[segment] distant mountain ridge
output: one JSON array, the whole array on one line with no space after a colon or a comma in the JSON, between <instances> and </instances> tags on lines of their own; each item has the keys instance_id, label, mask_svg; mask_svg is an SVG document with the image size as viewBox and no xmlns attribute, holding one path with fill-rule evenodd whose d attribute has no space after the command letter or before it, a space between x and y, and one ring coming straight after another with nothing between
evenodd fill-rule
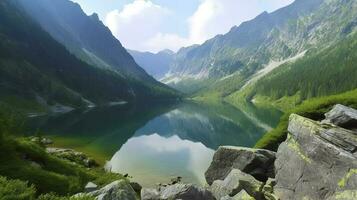
<instances>
[{"instance_id":1,"label":"distant mountain ridge","mask_svg":"<svg viewBox=\"0 0 357 200\"><path fill-rule=\"evenodd\" d=\"M349 33L353 31L356 24L357 14L355 1L351 0L296 0L292 4L271 13L264 12L252 20L242 23L239 27L234 27L226 34L217 36L207 41L203 44L181 49L174 57L174 60L170 67L170 76L164 82L180 89L182 85L190 85L190 88L195 85L199 85L198 90L203 91L221 90L219 96L226 96L240 89L250 77L273 61L278 62L295 56L311 48L324 48L346 37Z\"/></svg>"},{"instance_id":2,"label":"distant mountain ridge","mask_svg":"<svg viewBox=\"0 0 357 200\"><path fill-rule=\"evenodd\" d=\"M170 50L166 49L161 51L157 53L146 52L142 52L133 50L128 50L128 52L132 55L134 59L147 73L151 75L158 80L162 79L165 75L169 72L170 66L173 60L174 52Z\"/></svg>"}]
</instances>

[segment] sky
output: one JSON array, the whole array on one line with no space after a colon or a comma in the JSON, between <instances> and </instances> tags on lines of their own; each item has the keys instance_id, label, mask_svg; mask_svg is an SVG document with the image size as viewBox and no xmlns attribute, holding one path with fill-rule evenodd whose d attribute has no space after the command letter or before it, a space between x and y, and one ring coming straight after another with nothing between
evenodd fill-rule
<instances>
[{"instance_id":1,"label":"sky","mask_svg":"<svg viewBox=\"0 0 357 200\"><path fill-rule=\"evenodd\" d=\"M96 12L105 25L111 30L113 34L122 44L125 48L133 50L156 52L166 49L176 51L180 48L196 44L201 44L207 40L217 35L226 33L234 26L238 26L243 22L252 19L256 16L265 11L271 12L277 9L288 5L295 0L71 0L80 4L83 10L89 15Z\"/></svg>"}]
</instances>

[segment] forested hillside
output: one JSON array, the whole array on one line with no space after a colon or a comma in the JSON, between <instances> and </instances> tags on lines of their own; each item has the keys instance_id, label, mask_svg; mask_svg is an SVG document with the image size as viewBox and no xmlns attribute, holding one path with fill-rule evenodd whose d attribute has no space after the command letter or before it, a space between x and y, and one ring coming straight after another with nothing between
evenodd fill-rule
<instances>
[{"instance_id":1,"label":"forested hillside","mask_svg":"<svg viewBox=\"0 0 357 200\"><path fill-rule=\"evenodd\" d=\"M105 103L115 101L131 101L145 97L150 98L156 97L161 98L173 97L176 94L171 90L164 87L150 88L126 79L111 71L95 68L79 60L68 52L64 47L53 39L49 34L45 32L23 12L14 5L15 1L0 1L0 89L1 93L0 100L23 108L40 109L53 105L58 104L74 107L86 105L90 102L97 104Z\"/></svg>"},{"instance_id":2,"label":"forested hillside","mask_svg":"<svg viewBox=\"0 0 357 200\"><path fill-rule=\"evenodd\" d=\"M273 63L278 63L301 54L309 49L326 47L340 41L355 30L357 16L356 11L357 7L356 1L350 0L332 0L328 1L318 0L296 0L294 3L271 13L263 13L252 20L244 23L237 27L233 27L227 34L217 36L201 45L181 49L174 57L174 61L171 67L171 73L172 77L167 82L173 85L184 85L188 82L201 85L197 96L210 96L213 94L219 97L225 97L238 90L261 70L265 68L273 67Z\"/></svg>"},{"instance_id":3,"label":"forested hillside","mask_svg":"<svg viewBox=\"0 0 357 200\"><path fill-rule=\"evenodd\" d=\"M317 50L312 50L303 58L293 63L283 65L278 68L257 82L252 94L267 96L274 100L287 96L299 95L301 100L318 96L322 96L334 94L350 90L357 88L357 56L355 52L357 52L357 34L355 34L335 45L337 46L332 46L320 52Z\"/></svg>"}]
</instances>

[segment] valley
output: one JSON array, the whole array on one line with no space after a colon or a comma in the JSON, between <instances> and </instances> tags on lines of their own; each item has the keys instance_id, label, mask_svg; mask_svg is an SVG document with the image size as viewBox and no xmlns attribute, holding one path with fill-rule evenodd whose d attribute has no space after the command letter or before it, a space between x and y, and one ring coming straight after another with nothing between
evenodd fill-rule
<instances>
[{"instance_id":1,"label":"valley","mask_svg":"<svg viewBox=\"0 0 357 200\"><path fill-rule=\"evenodd\" d=\"M199 42L192 31L205 26L194 22L204 9L210 8L212 12L199 19L209 21L219 17L230 1L203 0L196 4L197 10L184 21L181 16L193 11L187 3L178 4L153 0L126 2L100 2L89 8L96 0L84 2L80 0L2 0L0 4L0 199L19 200L100 200L167 200L172 199L195 200L216 200L250 199L267 200L290 199L356 199L357 95L357 2L353 0L296 0L272 10L270 3L262 4L263 12L245 21L237 22L225 33L220 32ZM159 25L169 18L173 24L164 29ZM179 17L164 6L181 10ZM178 30L183 24L188 24L189 30ZM123 10L114 10L114 4ZM146 18L142 14L155 16ZM169 31L166 35L160 31Z\"/></svg>"}]
</instances>

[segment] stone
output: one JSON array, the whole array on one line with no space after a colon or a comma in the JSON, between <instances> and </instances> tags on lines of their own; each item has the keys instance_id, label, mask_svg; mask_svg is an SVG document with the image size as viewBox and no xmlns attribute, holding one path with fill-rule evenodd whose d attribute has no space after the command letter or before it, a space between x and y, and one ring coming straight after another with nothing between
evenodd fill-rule
<instances>
[{"instance_id":1,"label":"stone","mask_svg":"<svg viewBox=\"0 0 357 200\"><path fill-rule=\"evenodd\" d=\"M141 200L159 200L160 198L160 194L158 190L157 189L147 188L143 188L141 191Z\"/></svg>"},{"instance_id":2,"label":"stone","mask_svg":"<svg viewBox=\"0 0 357 200\"><path fill-rule=\"evenodd\" d=\"M182 181L182 177L178 176L178 177L171 178L170 183L170 184L174 184L179 183Z\"/></svg>"},{"instance_id":3,"label":"stone","mask_svg":"<svg viewBox=\"0 0 357 200\"><path fill-rule=\"evenodd\" d=\"M357 142L356 144L357 137L354 132L338 127L324 124L293 114L289 118L288 136L285 142L280 145L276 157L275 165L276 173L276 184L274 187L274 194L281 199L312 199L317 200L334 199L337 194L349 196L356 194L357 190L357 158L356 154Z\"/></svg>"},{"instance_id":4,"label":"stone","mask_svg":"<svg viewBox=\"0 0 357 200\"><path fill-rule=\"evenodd\" d=\"M266 200L276 200L278 199L276 195L274 193L274 187L276 184L276 180L274 179L269 178L263 187L263 190L262 191Z\"/></svg>"},{"instance_id":5,"label":"stone","mask_svg":"<svg viewBox=\"0 0 357 200\"><path fill-rule=\"evenodd\" d=\"M135 182L130 182L131 187L133 188L136 193L140 193L142 189L142 187L139 183Z\"/></svg>"},{"instance_id":6,"label":"stone","mask_svg":"<svg viewBox=\"0 0 357 200\"><path fill-rule=\"evenodd\" d=\"M47 138L42 138L41 143L44 145L48 145L53 144L53 141L51 139Z\"/></svg>"},{"instance_id":7,"label":"stone","mask_svg":"<svg viewBox=\"0 0 357 200\"><path fill-rule=\"evenodd\" d=\"M198 187L192 184L188 184L176 183L178 184L169 185L165 187L161 187L157 189L145 189L147 188L142 189L141 194L141 199L144 200L154 200L152 199L161 200L169 200L173 199L190 200L215 200L215 199L211 192L206 189Z\"/></svg>"},{"instance_id":8,"label":"stone","mask_svg":"<svg viewBox=\"0 0 357 200\"><path fill-rule=\"evenodd\" d=\"M241 191L232 198L235 200L254 200L255 198L251 196L244 190Z\"/></svg>"},{"instance_id":9,"label":"stone","mask_svg":"<svg viewBox=\"0 0 357 200\"><path fill-rule=\"evenodd\" d=\"M53 155L62 159L65 159L72 162L73 163L81 165L85 167L90 168L97 166L99 166L98 165L95 160L92 159L88 157L83 153L75 151L71 149L56 148L52 148L48 147L50 148L46 148L46 150L48 153Z\"/></svg>"},{"instance_id":10,"label":"stone","mask_svg":"<svg viewBox=\"0 0 357 200\"><path fill-rule=\"evenodd\" d=\"M38 137L33 137L32 139L31 137L31 142L35 143L39 143L40 142L40 138Z\"/></svg>"},{"instance_id":11,"label":"stone","mask_svg":"<svg viewBox=\"0 0 357 200\"><path fill-rule=\"evenodd\" d=\"M242 171L253 176L258 180L265 182L269 177L274 178L274 170L275 152L267 150L259 149L255 149L239 147L223 146L218 149L214 155L213 160L211 164L205 174L206 181L210 185L216 180L224 180L227 175L234 169L238 169Z\"/></svg>"},{"instance_id":12,"label":"stone","mask_svg":"<svg viewBox=\"0 0 357 200\"><path fill-rule=\"evenodd\" d=\"M41 169L42 167L39 163L32 161L30 161L30 166L35 167L33 168Z\"/></svg>"},{"instance_id":13,"label":"stone","mask_svg":"<svg viewBox=\"0 0 357 200\"><path fill-rule=\"evenodd\" d=\"M332 110L325 114L326 119L322 122L327 123L331 123L337 126L339 126L348 129L352 129L356 130L357 128L357 110L345 106L340 104L338 104L334 106Z\"/></svg>"},{"instance_id":14,"label":"stone","mask_svg":"<svg viewBox=\"0 0 357 200\"><path fill-rule=\"evenodd\" d=\"M96 190L97 190L98 186L96 184L92 182L88 182L86 186L85 187L85 192L88 192L86 193L91 192L92 192Z\"/></svg>"},{"instance_id":15,"label":"stone","mask_svg":"<svg viewBox=\"0 0 357 200\"><path fill-rule=\"evenodd\" d=\"M93 197L97 200L135 200L137 199L136 194L132 187L130 185L128 181L124 180L118 180L120 181L115 181L98 190L91 192L85 194L92 197Z\"/></svg>"},{"instance_id":16,"label":"stone","mask_svg":"<svg viewBox=\"0 0 357 200\"><path fill-rule=\"evenodd\" d=\"M220 199L228 195L229 196L233 196L240 192L242 190L246 190L249 194L257 199L263 199L263 194L261 190L264 184L261 182L257 180L252 176L241 171L237 169L233 169L226 178L222 181L223 180L218 180L214 181L210 188L211 192L212 192L216 199Z\"/></svg>"}]
</instances>

